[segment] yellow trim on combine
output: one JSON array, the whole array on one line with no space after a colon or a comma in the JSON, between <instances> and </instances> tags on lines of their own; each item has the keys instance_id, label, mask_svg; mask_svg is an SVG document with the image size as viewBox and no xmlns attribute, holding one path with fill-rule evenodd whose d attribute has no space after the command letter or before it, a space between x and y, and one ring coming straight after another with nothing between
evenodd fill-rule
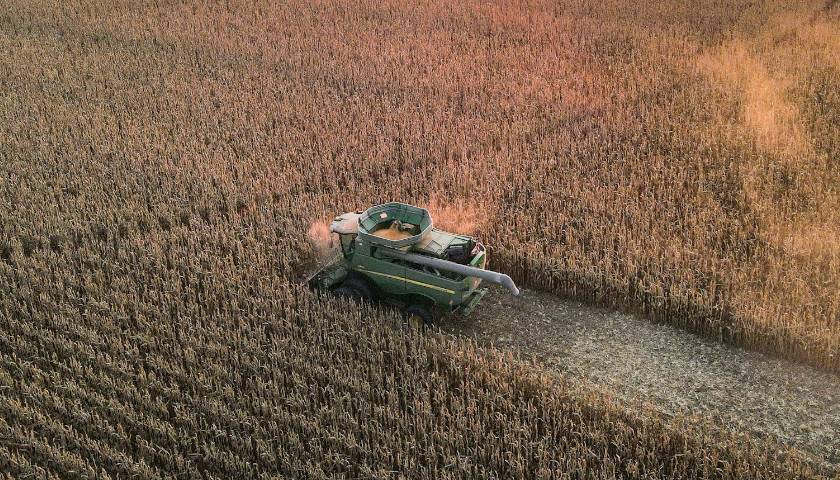
<instances>
[{"instance_id":1,"label":"yellow trim on combine","mask_svg":"<svg viewBox=\"0 0 840 480\"><path fill-rule=\"evenodd\" d=\"M426 283L413 280L403 277L380 272L371 271L366 269L362 267L357 267L361 270L369 274L379 275L398 280L402 280L413 284L437 290L445 292L454 295L455 291L434 285Z\"/></svg>"}]
</instances>

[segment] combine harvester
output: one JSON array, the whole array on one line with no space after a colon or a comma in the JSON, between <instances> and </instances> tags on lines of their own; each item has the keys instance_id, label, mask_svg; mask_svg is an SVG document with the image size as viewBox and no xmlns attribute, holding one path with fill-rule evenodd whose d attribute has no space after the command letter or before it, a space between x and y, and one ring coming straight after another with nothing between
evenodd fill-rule
<instances>
[{"instance_id":1,"label":"combine harvester","mask_svg":"<svg viewBox=\"0 0 840 480\"><path fill-rule=\"evenodd\" d=\"M519 295L519 290L509 276L484 269L487 263L487 253L483 245L471 237L445 232L434 228L431 216L426 209L400 203L387 203L361 211L340 215L330 224L330 232L338 235L341 249L330 261L306 280L311 288L359 300L379 300L399 306L413 323L430 324L441 315L449 312L467 315L473 310L488 290L477 288L482 280L502 285L515 295Z\"/></svg>"}]
</instances>

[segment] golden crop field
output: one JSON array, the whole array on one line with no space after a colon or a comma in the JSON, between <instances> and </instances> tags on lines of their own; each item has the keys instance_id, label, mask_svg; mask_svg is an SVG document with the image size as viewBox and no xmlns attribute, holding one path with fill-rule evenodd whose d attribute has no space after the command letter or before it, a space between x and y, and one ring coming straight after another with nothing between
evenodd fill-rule
<instances>
[{"instance_id":1,"label":"golden crop field","mask_svg":"<svg viewBox=\"0 0 840 480\"><path fill-rule=\"evenodd\" d=\"M819 475L796 454L687 418L667 419L611 401L583 385L556 378L538 367L462 339L394 330L395 314L316 297L298 283L317 252L308 234L335 214L395 199L430 207L439 225L479 235L490 250L491 265L529 287L631 310L715 338L840 373L840 5L832 1L597 1L117 2L84 0L71 2L15 1L0 8L0 470L10 477L372 478L799 478Z\"/></svg>"}]
</instances>

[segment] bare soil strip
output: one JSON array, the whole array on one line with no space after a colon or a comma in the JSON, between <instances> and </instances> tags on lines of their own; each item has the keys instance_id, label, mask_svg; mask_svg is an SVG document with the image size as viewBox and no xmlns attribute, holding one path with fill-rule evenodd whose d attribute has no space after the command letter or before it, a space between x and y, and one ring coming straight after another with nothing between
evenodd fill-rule
<instances>
[{"instance_id":1,"label":"bare soil strip","mask_svg":"<svg viewBox=\"0 0 840 480\"><path fill-rule=\"evenodd\" d=\"M442 332L477 338L480 343L518 350L526 357L535 356L545 365L558 370L571 377L581 378L615 393L617 397L630 402L646 401L666 415L680 411L711 418L725 426L749 432L755 437L773 436L786 445L797 447L832 469L840 469L840 377L799 364L736 348L632 315L564 300L546 293L523 289L521 297L513 297L495 288L469 318L450 318L441 323Z\"/></svg>"}]
</instances>

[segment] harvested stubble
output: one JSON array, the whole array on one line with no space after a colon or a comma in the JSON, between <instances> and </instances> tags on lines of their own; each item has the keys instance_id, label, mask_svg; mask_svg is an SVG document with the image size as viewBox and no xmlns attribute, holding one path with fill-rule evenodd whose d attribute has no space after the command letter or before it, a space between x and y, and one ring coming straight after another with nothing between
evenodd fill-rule
<instances>
[{"instance_id":1,"label":"harvested stubble","mask_svg":"<svg viewBox=\"0 0 840 480\"><path fill-rule=\"evenodd\" d=\"M28 473L155 478L170 476L232 478L284 474L293 477L647 477L790 478L814 474L795 460L699 427L670 426L644 412L637 417L575 385L549 383L521 364L458 341L410 337L389 328L381 313L338 306L292 286L309 258L305 226L334 213L396 199L418 204L468 198L468 208L496 215L476 229L492 249L492 263L529 284L568 294L645 309L680 325L838 370L840 292L837 247L838 76L835 65L817 61L832 51L819 33L837 24L836 7L784 2L673 3L649 2L534 2L520 4L354 2L126 3L84 2L14 2L0 16L0 82L7 93L0 101L0 409L0 470L20 477ZM734 34L759 64L788 66L795 81L780 91L800 112L769 123L756 116L766 97L745 92L765 78L738 72L729 85L714 66ZM788 128L791 118L804 122L793 144L775 145L755 125ZM780 15L816 20L781 24L782 36L770 31ZM813 54L775 56L775 48Z\"/></svg>"}]
</instances>

